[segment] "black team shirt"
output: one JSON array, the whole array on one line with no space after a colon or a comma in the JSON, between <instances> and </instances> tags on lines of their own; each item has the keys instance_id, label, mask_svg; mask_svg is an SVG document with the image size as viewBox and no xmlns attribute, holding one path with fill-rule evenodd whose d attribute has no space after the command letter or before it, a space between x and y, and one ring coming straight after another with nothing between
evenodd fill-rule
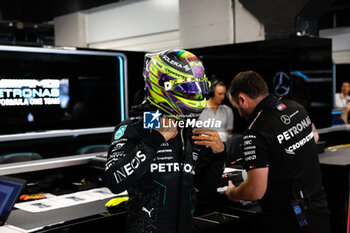
<instances>
[{"instance_id":1,"label":"black team shirt","mask_svg":"<svg viewBox=\"0 0 350 233\"><path fill-rule=\"evenodd\" d=\"M282 212L289 211L290 201L293 200L293 186L297 180L300 185L306 198L315 199L324 198L324 194L322 190L322 182L317 150L312 130L312 123L306 111L302 106L291 100L282 99L278 99L273 95L269 95L259 103L251 116L249 120L249 126L243 135L242 151L245 162L245 167L247 171L254 169L267 167L269 168L267 189L265 195L260 201L263 212Z\"/></svg>"}]
</instances>

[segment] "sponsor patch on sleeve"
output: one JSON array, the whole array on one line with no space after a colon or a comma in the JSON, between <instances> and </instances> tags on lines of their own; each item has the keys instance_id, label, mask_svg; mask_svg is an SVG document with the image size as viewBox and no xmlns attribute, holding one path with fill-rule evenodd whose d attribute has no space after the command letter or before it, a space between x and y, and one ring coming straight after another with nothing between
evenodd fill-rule
<instances>
[{"instance_id":1,"label":"sponsor patch on sleeve","mask_svg":"<svg viewBox=\"0 0 350 233\"><path fill-rule=\"evenodd\" d=\"M277 109L281 111L285 109L286 107L286 105L282 103L278 105L277 104Z\"/></svg>"},{"instance_id":2,"label":"sponsor patch on sleeve","mask_svg":"<svg viewBox=\"0 0 350 233\"><path fill-rule=\"evenodd\" d=\"M114 140L117 140L123 136L125 132L127 125L124 125L120 126L118 130L116 132L114 136Z\"/></svg>"}]
</instances>

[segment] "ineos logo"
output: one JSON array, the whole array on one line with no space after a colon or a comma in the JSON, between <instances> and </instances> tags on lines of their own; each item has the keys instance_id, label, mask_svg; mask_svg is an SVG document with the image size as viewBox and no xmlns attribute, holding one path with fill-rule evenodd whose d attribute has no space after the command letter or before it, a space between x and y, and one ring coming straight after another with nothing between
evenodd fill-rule
<instances>
[{"instance_id":1,"label":"ineos logo","mask_svg":"<svg viewBox=\"0 0 350 233\"><path fill-rule=\"evenodd\" d=\"M291 122L290 117L286 115L282 115L280 119L281 119L282 122L286 125L290 124Z\"/></svg>"}]
</instances>

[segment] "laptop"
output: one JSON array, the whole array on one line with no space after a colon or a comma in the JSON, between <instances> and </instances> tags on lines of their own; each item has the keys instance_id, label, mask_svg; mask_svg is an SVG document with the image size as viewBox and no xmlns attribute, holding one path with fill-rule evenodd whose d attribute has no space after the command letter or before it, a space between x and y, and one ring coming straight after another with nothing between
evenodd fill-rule
<instances>
[{"instance_id":1,"label":"laptop","mask_svg":"<svg viewBox=\"0 0 350 233\"><path fill-rule=\"evenodd\" d=\"M4 176L0 176L0 226L1 226L5 225L6 221L8 218L21 192L25 185L25 180L23 180L11 177Z\"/></svg>"}]
</instances>

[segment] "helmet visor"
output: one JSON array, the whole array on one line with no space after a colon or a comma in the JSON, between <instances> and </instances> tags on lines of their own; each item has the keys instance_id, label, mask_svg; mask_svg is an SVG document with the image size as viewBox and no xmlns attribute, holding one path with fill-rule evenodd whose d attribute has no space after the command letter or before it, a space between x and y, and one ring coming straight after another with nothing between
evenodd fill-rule
<instances>
[{"instance_id":1,"label":"helmet visor","mask_svg":"<svg viewBox=\"0 0 350 233\"><path fill-rule=\"evenodd\" d=\"M171 89L174 91L182 93L190 93L201 94L205 95L209 93L209 86L208 82L187 82L183 83L175 84L173 88Z\"/></svg>"}]
</instances>

